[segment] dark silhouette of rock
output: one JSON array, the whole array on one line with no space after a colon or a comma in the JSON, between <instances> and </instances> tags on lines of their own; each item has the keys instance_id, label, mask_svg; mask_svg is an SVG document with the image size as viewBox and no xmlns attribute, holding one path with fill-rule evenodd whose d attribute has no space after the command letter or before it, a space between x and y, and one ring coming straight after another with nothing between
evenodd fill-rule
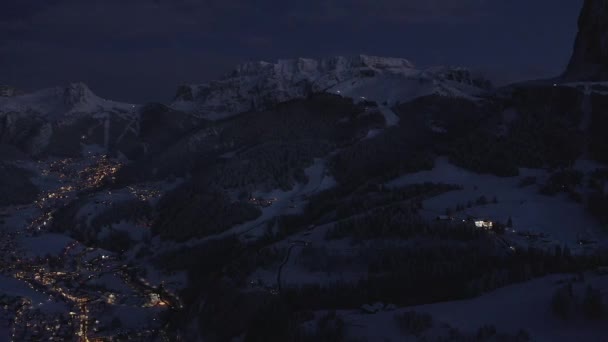
<instances>
[{"instance_id":1,"label":"dark silhouette of rock","mask_svg":"<svg viewBox=\"0 0 608 342\"><path fill-rule=\"evenodd\" d=\"M604 81L608 80L608 0L585 0L578 22L578 33L576 39L572 56L564 76L567 80L592 81Z\"/></svg>"}]
</instances>

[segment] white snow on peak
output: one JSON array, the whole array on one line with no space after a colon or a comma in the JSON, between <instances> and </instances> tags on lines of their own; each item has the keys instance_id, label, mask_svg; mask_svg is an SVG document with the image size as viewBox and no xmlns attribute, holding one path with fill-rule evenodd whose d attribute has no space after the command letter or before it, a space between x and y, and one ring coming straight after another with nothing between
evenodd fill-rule
<instances>
[{"instance_id":1,"label":"white snow on peak","mask_svg":"<svg viewBox=\"0 0 608 342\"><path fill-rule=\"evenodd\" d=\"M25 94L9 97L0 97L0 114L11 113L24 113L41 115L47 119L56 120L77 115L104 115L110 112L120 113L124 115L129 115L135 112L139 106L137 105L117 102L100 98L92 92L86 84L82 83L72 83L66 86L49 88Z\"/></svg>"},{"instance_id":2,"label":"white snow on peak","mask_svg":"<svg viewBox=\"0 0 608 342\"><path fill-rule=\"evenodd\" d=\"M239 65L231 72L218 80L196 85L185 85L180 87L174 101L171 106L176 109L195 113L211 119L221 118L247 111L264 109L278 103L297 98L302 98L314 92L329 92L358 100L371 100L391 106L398 102L408 101L417 97L433 94L438 94L446 96L473 97L483 91L483 87L488 85L485 80L474 77L468 70L460 68L438 67L421 70L416 68L410 61L400 58L391 58L360 55L352 57L335 57L324 59L313 59L303 58L280 60L274 63L264 62L249 62Z\"/></svg>"}]
</instances>

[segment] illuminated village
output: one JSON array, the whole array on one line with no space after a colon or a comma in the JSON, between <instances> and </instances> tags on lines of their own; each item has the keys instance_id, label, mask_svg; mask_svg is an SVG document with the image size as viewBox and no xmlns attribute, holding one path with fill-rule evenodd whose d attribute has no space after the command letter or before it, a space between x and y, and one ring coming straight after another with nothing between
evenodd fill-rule
<instances>
[{"instance_id":1,"label":"illuminated village","mask_svg":"<svg viewBox=\"0 0 608 342\"><path fill-rule=\"evenodd\" d=\"M28 1L12 1L0 14L0 276L0 341L109 342L132 341L159 342L396 342L608 342L608 112L608 0L542 1L314 1L277 3L253 1Z\"/></svg>"},{"instance_id":2,"label":"illuminated village","mask_svg":"<svg viewBox=\"0 0 608 342\"><path fill-rule=\"evenodd\" d=\"M84 160L62 159L34 164L45 180L51 180L53 184L30 206L14 206L2 209L1 216L4 220L13 219L22 219L23 225L18 230L1 230L0 247L2 254L0 261L1 277L25 284L31 290L28 296L13 295L8 290L6 295L0 295L1 312L9 322L12 341L46 340L51 341L109 341L117 338L132 339L143 339L147 336L162 334L162 323L159 315L166 310L178 309L181 305L178 298L161 283L153 285L144 278L141 269L127 256L96 248L85 246L74 240L68 243L56 254L34 255L20 246L18 240L39 239L49 236L55 213L78 196L97 191L102 186L112 182L121 165L107 156L99 155ZM160 192L152 186L142 187L131 186L115 195L129 196L140 201L148 201L159 197ZM130 311L146 319L126 328L120 316L129 315ZM99 201L99 206L110 207L113 202L112 192L103 190L105 201ZM150 222L137 225L138 229L148 229Z\"/></svg>"}]
</instances>

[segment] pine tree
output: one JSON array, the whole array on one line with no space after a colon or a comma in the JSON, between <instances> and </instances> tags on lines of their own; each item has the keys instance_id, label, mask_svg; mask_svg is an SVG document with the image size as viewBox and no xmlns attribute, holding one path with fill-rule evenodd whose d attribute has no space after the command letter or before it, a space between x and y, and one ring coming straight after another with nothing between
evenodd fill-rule
<instances>
[{"instance_id":1,"label":"pine tree","mask_svg":"<svg viewBox=\"0 0 608 342\"><path fill-rule=\"evenodd\" d=\"M570 315L573 305L573 300L572 296L571 287L562 287L557 290L553 296L551 302L552 311L562 319L567 319Z\"/></svg>"},{"instance_id":2,"label":"pine tree","mask_svg":"<svg viewBox=\"0 0 608 342\"><path fill-rule=\"evenodd\" d=\"M591 319L597 319L602 317L605 310L604 305L602 299L601 293L590 285L587 287L583 301L583 309L587 317Z\"/></svg>"}]
</instances>

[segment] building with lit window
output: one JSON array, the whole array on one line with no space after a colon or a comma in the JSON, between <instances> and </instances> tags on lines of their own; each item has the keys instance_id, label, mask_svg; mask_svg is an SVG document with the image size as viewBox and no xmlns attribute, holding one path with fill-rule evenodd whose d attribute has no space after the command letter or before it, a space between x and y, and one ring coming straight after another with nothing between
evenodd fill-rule
<instances>
[{"instance_id":1,"label":"building with lit window","mask_svg":"<svg viewBox=\"0 0 608 342\"><path fill-rule=\"evenodd\" d=\"M493 222L489 220L481 219L475 219L474 222L476 227L486 229L492 229L493 227Z\"/></svg>"}]
</instances>

